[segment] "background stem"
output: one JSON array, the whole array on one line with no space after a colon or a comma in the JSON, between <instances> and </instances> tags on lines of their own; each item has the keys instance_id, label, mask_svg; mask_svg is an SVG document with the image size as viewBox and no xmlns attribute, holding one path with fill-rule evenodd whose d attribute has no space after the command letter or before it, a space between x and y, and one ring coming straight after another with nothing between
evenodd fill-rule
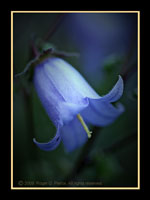
<instances>
[{"instance_id":1,"label":"background stem","mask_svg":"<svg viewBox=\"0 0 150 200\"><path fill-rule=\"evenodd\" d=\"M54 22L51 26L49 30L46 35L45 35L43 39L45 42L51 38L56 31L57 29L60 25L62 21L63 21L66 14L62 13L64 14L61 14L57 15L57 16Z\"/></svg>"}]
</instances>

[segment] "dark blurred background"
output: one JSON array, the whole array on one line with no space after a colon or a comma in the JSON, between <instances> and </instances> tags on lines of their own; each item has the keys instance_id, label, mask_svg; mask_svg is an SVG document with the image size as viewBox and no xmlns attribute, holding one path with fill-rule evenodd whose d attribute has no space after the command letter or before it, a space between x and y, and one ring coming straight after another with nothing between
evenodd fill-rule
<instances>
[{"instance_id":1,"label":"dark blurred background","mask_svg":"<svg viewBox=\"0 0 150 200\"><path fill-rule=\"evenodd\" d=\"M56 150L49 152L42 151L32 142L35 137L37 141L44 142L48 141L55 135L56 129L48 117L38 98L31 81L25 76L14 79L14 108L13 119L14 123L13 138L14 149L13 150L14 156L13 160L14 180L14 187L25 186L41 187L68 186L81 186L130 187L137 187L137 14L135 13L96 13L92 14L80 13L64 14L64 16L56 13L52 14L34 13L35 14L23 13L14 13L13 39L14 59L14 74L21 73L31 58L31 42L32 38L44 38L51 29L57 24L55 32L46 41L59 50L70 52L76 52L80 54L80 57L69 57L65 59L77 69L100 95L106 94L113 86L118 78L118 74L121 74L124 80L124 92L120 101L125 107L125 112L112 124L104 128L96 129L96 138L90 145L86 145L70 153L65 153L62 142ZM68 180L73 182L67 185Z\"/></svg>"}]
</instances>

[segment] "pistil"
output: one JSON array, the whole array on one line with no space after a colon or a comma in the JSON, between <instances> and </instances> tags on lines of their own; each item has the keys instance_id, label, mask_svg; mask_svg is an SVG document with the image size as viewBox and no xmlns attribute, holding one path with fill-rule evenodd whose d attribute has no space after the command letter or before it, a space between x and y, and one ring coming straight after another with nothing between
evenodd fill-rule
<instances>
[{"instance_id":1,"label":"pistil","mask_svg":"<svg viewBox=\"0 0 150 200\"><path fill-rule=\"evenodd\" d=\"M79 114L77 114L77 117L82 125L88 136L88 138L91 138L91 133L92 133L88 128L81 115Z\"/></svg>"}]
</instances>

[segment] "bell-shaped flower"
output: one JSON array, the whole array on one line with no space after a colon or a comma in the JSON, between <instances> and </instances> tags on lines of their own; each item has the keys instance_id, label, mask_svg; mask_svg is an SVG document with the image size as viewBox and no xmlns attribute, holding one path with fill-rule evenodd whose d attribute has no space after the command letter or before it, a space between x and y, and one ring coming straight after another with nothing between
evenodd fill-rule
<instances>
[{"instance_id":1,"label":"bell-shaped flower","mask_svg":"<svg viewBox=\"0 0 150 200\"><path fill-rule=\"evenodd\" d=\"M47 59L43 61L35 67L34 76L34 84L39 97L49 117L52 121L56 127L57 131L55 137L50 141L46 143L39 143L34 139L35 144L41 149L47 151L54 150L59 144L62 141L66 150L71 151L82 145L91 137L91 133L88 128L86 124L91 124L97 126L105 126L110 124L124 111L124 107L120 104L114 106L110 103L117 101L122 95L123 91L123 81L120 75L119 79L111 91L106 95L102 97L97 94L93 89L81 75L81 74L68 63L62 59L54 57Z\"/></svg>"}]
</instances>

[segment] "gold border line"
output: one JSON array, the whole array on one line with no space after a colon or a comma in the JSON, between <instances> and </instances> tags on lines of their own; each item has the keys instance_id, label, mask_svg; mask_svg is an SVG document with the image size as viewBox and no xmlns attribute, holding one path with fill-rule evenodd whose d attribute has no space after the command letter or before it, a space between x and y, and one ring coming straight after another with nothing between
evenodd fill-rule
<instances>
[{"instance_id":1,"label":"gold border line","mask_svg":"<svg viewBox=\"0 0 150 200\"><path fill-rule=\"evenodd\" d=\"M138 14L138 128L137 126L138 130L138 146L137 144L138 148L138 152L137 150L138 154L138 186L140 189L140 11Z\"/></svg>"},{"instance_id":2,"label":"gold border line","mask_svg":"<svg viewBox=\"0 0 150 200\"><path fill-rule=\"evenodd\" d=\"M127 190L139 190L139 188L137 187L14 187L11 189L16 190L38 190L36 189L41 190L76 190L74 189L79 190L124 190L122 189Z\"/></svg>"},{"instance_id":3,"label":"gold border line","mask_svg":"<svg viewBox=\"0 0 150 200\"><path fill-rule=\"evenodd\" d=\"M13 12L11 12L11 190L13 187Z\"/></svg>"},{"instance_id":4,"label":"gold border line","mask_svg":"<svg viewBox=\"0 0 150 200\"><path fill-rule=\"evenodd\" d=\"M12 11L10 12L17 13L136 13L141 11L136 11L132 10L134 11Z\"/></svg>"},{"instance_id":5,"label":"gold border line","mask_svg":"<svg viewBox=\"0 0 150 200\"><path fill-rule=\"evenodd\" d=\"M59 189L64 190L139 190L140 188L140 11L11 11L11 178L11 189L14 190L61 190ZM138 32L137 30L138 36L138 51L137 49L138 57L138 107L138 118L137 116L138 122L138 147L138 151L137 149L138 155L137 154L138 160L138 173L137 171L138 177L138 183L137 187L13 187L13 14L15 14L16 13L62 13L135 13L137 14L137 18Z\"/></svg>"}]
</instances>

